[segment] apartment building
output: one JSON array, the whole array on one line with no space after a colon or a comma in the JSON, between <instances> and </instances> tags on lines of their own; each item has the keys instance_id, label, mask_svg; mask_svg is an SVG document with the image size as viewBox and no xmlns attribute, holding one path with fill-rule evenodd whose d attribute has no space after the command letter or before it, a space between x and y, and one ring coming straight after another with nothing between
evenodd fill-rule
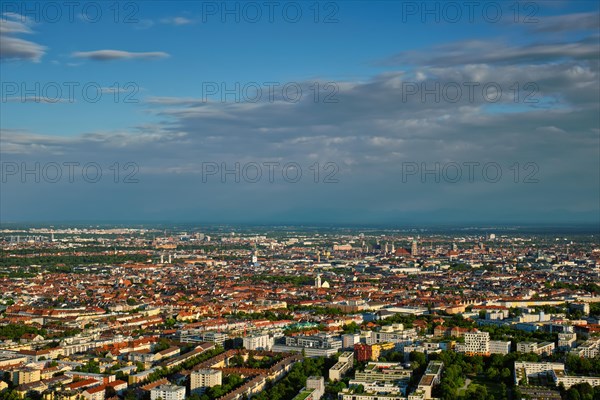
<instances>
[{"instance_id":1,"label":"apartment building","mask_svg":"<svg viewBox=\"0 0 600 400\"><path fill-rule=\"evenodd\" d=\"M486 356L490 354L490 347L489 332L469 332L464 335L465 340L465 344L457 344L455 348L457 352L462 352L468 355L482 355Z\"/></svg>"},{"instance_id":2,"label":"apartment building","mask_svg":"<svg viewBox=\"0 0 600 400\"><path fill-rule=\"evenodd\" d=\"M571 349L575 346L576 338L576 334L574 333L559 333L558 336L558 348L565 350L569 350Z\"/></svg>"},{"instance_id":3,"label":"apartment building","mask_svg":"<svg viewBox=\"0 0 600 400\"><path fill-rule=\"evenodd\" d=\"M514 367L515 384L518 385L522 382L528 383L528 378L536 377L540 374L546 374L553 370L560 371L564 371L565 367L563 363L538 362L534 362L516 361Z\"/></svg>"},{"instance_id":4,"label":"apartment building","mask_svg":"<svg viewBox=\"0 0 600 400\"><path fill-rule=\"evenodd\" d=\"M330 368L329 373L329 379L333 381L340 380L346 372L352 368L354 359L354 352L344 352L339 356L338 361L334 366Z\"/></svg>"},{"instance_id":5,"label":"apartment building","mask_svg":"<svg viewBox=\"0 0 600 400\"><path fill-rule=\"evenodd\" d=\"M222 371L215 369L202 369L194 371L190 374L190 392L198 392L202 393L208 388L222 384Z\"/></svg>"},{"instance_id":6,"label":"apartment building","mask_svg":"<svg viewBox=\"0 0 600 400\"><path fill-rule=\"evenodd\" d=\"M505 355L510 353L511 345L511 341L496 341L490 340L489 343L489 350L490 354L500 354Z\"/></svg>"},{"instance_id":7,"label":"apartment building","mask_svg":"<svg viewBox=\"0 0 600 400\"><path fill-rule=\"evenodd\" d=\"M157 387L151 390L150 393L151 400L156 400L160 398L162 400L184 400L186 391L185 387L169 384L165 384Z\"/></svg>"},{"instance_id":8,"label":"apartment building","mask_svg":"<svg viewBox=\"0 0 600 400\"><path fill-rule=\"evenodd\" d=\"M84 399L87 400L104 400L105 398L105 386L101 385L84 390L82 394Z\"/></svg>"},{"instance_id":9,"label":"apartment building","mask_svg":"<svg viewBox=\"0 0 600 400\"><path fill-rule=\"evenodd\" d=\"M443 365L443 362L439 361L431 361L428 365L426 370L424 374L420 380L416 391L422 393L422 399L432 399L432 390L434 386L440 383Z\"/></svg>"},{"instance_id":10,"label":"apartment building","mask_svg":"<svg viewBox=\"0 0 600 400\"><path fill-rule=\"evenodd\" d=\"M540 355L546 354L547 355L552 354L555 348L555 344L551 342L544 342L540 343L532 342L521 342L517 344L517 351L524 353L534 353Z\"/></svg>"},{"instance_id":11,"label":"apartment building","mask_svg":"<svg viewBox=\"0 0 600 400\"><path fill-rule=\"evenodd\" d=\"M263 335L256 335L248 336L243 338L243 348L250 350L264 350L268 351L271 350L274 344L274 338L266 334Z\"/></svg>"},{"instance_id":12,"label":"apartment building","mask_svg":"<svg viewBox=\"0 0 600 400\"><path fill-rule=\"evenodd\" d=\"M405 396L401 394L388 394L382 395L377 392L367 392L359 394L355 393L353 389L343 389L338 395L338 400L377 400L381 399L390 400L408 400Z\"/></svg>"},{"instance_id":13,"label":"apartment building","mask_svg":"<svg viewBox=\"0 0 600 400\"><path fill-rule=\"evenodd\" d=\"M574 385L581 383L589 383L592 387L596 386L600 386L600 377L574 376L566 374L564 363L531 362L515 362L515 381L516 385L520 385L522 383L528 384L530 378L544 374L553 380L556 385L562 385L567 389Z\"/></svg>"},{"instance_id":14,"label":"apartment building","mask_svg":"<svg viewBox=\"0 0 600 400\"><path fill-rule=\"evenodd\" d=\"M357 371L355 374L355 381L365 382L384 381L388 381L409 380L412 375L412 370L406 369L399 363L377 362L369 362L363 371Z\"/></svg>"},{"instance_id":15,"label":"apartment building","mask_svg":"<svg viewBox=\"0 0 600 400\"><path fill-rule=\"evenodd\" d=\"M12 371L12 382L16 385L26 384L39 381L41 378L41 374L40 370L31 368L21 368Z\"/></svg>"},{"instance_id":16,"label":"apartment building","mask_svg":"<svg viewBox=\"0 0 600 400\"><path fill-rule=\"evenodd\" d=\"M304 352L306 356L311 357L321 357L319 356L329 357L337 353L342 346L341 340L333 338L325 334L320 334L312 336L289 336L285 337L285 344L274 344L272 351L277 352Z\"/></svg>"},{"instance_id":17,"label":"apartment building","mask_svg":"<svg viewBox=\"0 0 600 400\"><path fill-rule=\"evenodd\" d=\"M228 335L220 332L210 331L204 332L199 332L195 335L182 335L180 341L186 343L190 343L211 342L217 345L223 346L225 342L228 338Z\"/></svg>"},{"instance_id":18,"label":"apartment building","mask_svg":"<svg viewBox=\"0 0 600 400\"><path fill-rule=\"evenodd\" d=\"M403 324L392 324L394 325L386 326L382 327L380 331L371 331L370 337L367 337L367 344L390 343L400 343L414 340L417 336L417 332L415 328L405 329L404 328Z\"/></svg>"},{"instance_id":19,"label":"apartment building","mask_svg":"<svg viewBox=\"0 0 600 400\"><path fill-rule=\"evenodd\" d=\"M360 335L358 334L346 334L342 335L342 345L344 349L349 349L353 348L355 344L360 342Z\"/></svg>"},{"instance_id":20,"label":"apartment building","mask_svg":"<svg viewBox=\"0 0 600 400\"><path fill-rule=\"evenodd\" d=\"M554 382L557 386L561 384L567 389L574 385L583 383L587 383L592 387L596 386L600 386L600 377L574 376L566 375L564 370L551 370L550 375Z\"/></svg>"},{"instance_id":21,"label":"apartment building","mask_svg":"<svg viewBox=\"0 0 600 400\"><path fill-rule=\"evenodd\" d=\"M587 358L592 358L600 356L600 337L595 337L597 338L592 338L583 343L578 347L572 350L571 349L571 354L574 354L580 357Z\"/></svg>"},{"instance_id":22,"label":"apartment building","mask_svg":"<svg viewBox=\"0 0 600 400\"><path fill-rule=\"evenodd\" d=\"M369 344L358 343L354 345L354 349L358 361L378 361L381 352L394 349L395 345L392 343L381 343L369 345Z\"/></svg>"},{"instance_id":23,"label":"apartment building","mask_svg":"<svg viewBox=\"0 0 600 400\"><path fill-rule=\"evenodd\" d=\"M323 395L325 391L325 384L323 376L311 376L307 378L306 387L307 390L312 390L312 399L316 400L320 399Z\"/></svg>"}]
</instances>

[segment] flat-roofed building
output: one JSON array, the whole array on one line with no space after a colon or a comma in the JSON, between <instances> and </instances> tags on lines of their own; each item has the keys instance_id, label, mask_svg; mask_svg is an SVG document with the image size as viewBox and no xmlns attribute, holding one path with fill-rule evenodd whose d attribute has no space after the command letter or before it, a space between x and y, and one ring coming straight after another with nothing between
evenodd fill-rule
<instances>
[{"instance_id":1,"label":"flat-roofed building","mask_svg":"<svg viewBox=\"0 0 600 400\"><path fill-rule=\"evenodd\" d=\"M541 374L547 374L551 371L562 371L564 374L565 367L563 363L535 362L515 361L514 369L515 383L516 385L520 385L522 383L528 384L529 377L530 378L536 377Z\"/></svg>"},{"instance_id":2,"label":"flat-roofed building","mask_svg":"<svg viewBox=\"0 0 600 400\"><path fill-rule=\"evenodd\" d=\"M355 393L355 389L351 388L349 389L344 389L338 393L338 400L379 400L383 399L388 400L408 400L405 396L399 393L395 394L387 393L383 395L377 392L370 392L366 391L363 393Z\"/></svg>"},{"instance_id":3,"label":"flat-roofed building","mask_svg":"<svg viewBox=\"0 0 600 400\"><path fill-rule=\"evenodd\" d=\"M598 337L589 339L576 348L571 350L571 354L577 355L577 356L585 358L592 358L600 356L600 337Z\"/></svg>"},{"instance_id":4,"label":"flat-roofed building","mask_svg":"<svg viewBox=\"0 0 600 400\"><path fill-rule=\"evenodd\" d=\"M248 336L243 338L243 348L250 350L264 350L268 351L271 350L274 344L274 338L266 334L263 335L254 335Z\"/></svg>"},{"instance_id":5,"label":"flat-roofed building","mask_svg":"<svg viewBox=\"0 0 600 400\"><path fill-rule=\"evenodd\" d=\"M456 344L456 351L465 353L468 355L482 355L486 356L490 354L489 345L489 332L469 332L464 334L465 344Z\"/></svg>"},{"instance_id":6,"label":"flat-roofed building","mask_svg":"<svg viewBox=\"0 0 600 400\"><path fill-rule=\"evenodd\" d=\"M353 348L355 344L360 342L360 335L358 334L346 334L342 335L342 345L344 349L351 349Z\"/></svg>"},{"instance_id":7,"label":"flat-roofed building","mask_svg":"<svg viewBox=\"0 0 600 400\"><path fill-rule=\"evenodd\" d=\"M41 377L41 372L39 369L27 368L21 368L16 370L12 371L12 382L16 385L26 384L34 382L40 381Z\"/></svg>"},{"instance_id":8,"label":"flat-roofed building","mask_svg":"<svg viewBox=\"0 0 600 400\"><path fill-rule=\"evenodd\" d=\"M585 383L588 383L591 387L600 386L600 377L578 376L566 375L565 370L551 370L550 375L557 386L561 384L567 389L574 385Z\"/></svg>"},{"instance_id":9,"label":"flat-roofed building","mask_svg":"<svg viewBox=\"0 0 600 400\"><path fill-rule=\"evenodd\" d=\"M155 400L159 399L166 400L184 400L186 391L185 387L171 384L163 384L151 390L150 393L151 400Z\"/></svg>"},{"instance_id":10,"label":"flat-roofed building","mask_svg":"<svg viewBox=\"0 0 600 400\"><path fill-rule=\"evenodd\" d=\"M443 362L439 361L430 361L425 372L421 378L417 387L417 392L421 391L423 395L422 398L425 399L432 399L432 390L434 386L440 383L443 366Z\"/></svg>"},{"instance_id":11,"label":"flat-roofed building","mask_svg":"<svg viewBox=\"0 0 600 400\"><path fill-rule=\"evenodd\" d=\"M198 369L200 370L193 371L190 375L190 391L195 392L200 392L202 393L208 388L222 384L222 371L215 369Z\"/></svg>"},{"instance_id":12,"label":"flat-roofed building","mask_svg":"<svg viewBox=\"0 0 600 400\"><path fill-rule=\"evenodd\" d=\"M330 368L329 373L329 379L333 381L340 380L346 372L352 368L353 364L354 356L354 352L345 352L339 355L338 362L334 366Z\"/></svg>"},{"instance_id":13,"label":"flat-roofed building","mask_svg":"<svg viewBox=\"0 0 600 400\"><path fill-rule=\"evenodd\" d=\"M403 368L400 363L378 362L369 362L363 371L357 371L355 374L355 380L364 382L383 381L388 381L409 380L412 375L412 370Z\"/></svg>"},{"instance_id":14,"label":"flat-roofed building","mask_svg":"<svg viewBox=\"0 0 600 400\"><path fill-rule=\"evenodd\" d=\"M559 333L558 336L558 348L565 350L569 350L573 348L575 344L576 340L576 334L574 333Z\"/></svg>"},{"instance_id":15,"label":"flat-roofed building","mask_svg":"<svg viewBox=\"0 0 600 400\"><path fill-rule=\"evenodd\" d=\"M546 355L552 354L555 348L555 344L551 342L544 342L540 343L532 342L521 342L517 344L517 352L530 353L534 353L539 355L548 354Z\"/></svg>"},{"instance_id":16,"label":"flat-roofed building","mask_svg":"<svg viewBox=\"0 0 600 400\"><path fill-rule=\"evenodd\" d=\"M337 353L342 346L341 340L333 338L326 334L320 334L312 336L285 336L285 344L274 344L272 351L277 352L304 352L307 357L329 357Z\"/></svg>"},{"instance_id":17,"label":"flat-roofed building","mask_svg":"<svg viewBox=\"0 0 600 400\"><path fill-rule=\"evenodd\" d=\"M307 378L306 389L313 390L313 399L320 399L323 395L325 391L325 384L323 376L311 376Z\"/></svg>"},{"instance_id":18,"label":"flat-roofed building","mask_svg":"<svg viewBox=\"0 0 600 400\"><path fill-rule=\"evenodd\" d=\"M22 355L18 355L15 353L7 353L5 354L1 354L0 357L0 367L13 366L20 364L24 364L28 362L28 361L27 357Z\"/></svg>"},{"instance_id":19,"label":"flat-roofed building","mask_svg":"<svg viewBox=\"0 0 600 400\"><path fill-rule=\"evenodd\" d=\"M490 340L489 343L489 350L490 354L500 354L505 355L510 353L511 341L496 341Z\"/></svg>"},{"instance_id":20,"label":"flat-roofed building","mask_svg":"<svg viewBox=\"0 0 600 400\"><path fill-rule=\"evenodd\" d=\"M406 342L414 340L417 336L417 332L415 328L405 329L404 328L403 324L392 324L394 325L386 326L382 327L380 331L372 331L370 337L367 338L367 344L388 343L399 343Z\"/></svg>"}]
</instances>

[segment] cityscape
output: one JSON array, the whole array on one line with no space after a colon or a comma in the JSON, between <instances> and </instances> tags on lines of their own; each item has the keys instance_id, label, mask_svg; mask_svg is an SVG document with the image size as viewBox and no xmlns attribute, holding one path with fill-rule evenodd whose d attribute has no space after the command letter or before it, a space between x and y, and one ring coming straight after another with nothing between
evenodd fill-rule
<instances>
[{"instance_id":1,"label":"cityscape","mask_svg":"<svg viewBox=\"0 0 600 400\"><path fill-rule=\"evenodd\" d=\"M600 400L600 2L591 0L425 0L0 0L0 400Z\"/></svg>"},{"instance_id":2,"label":"cityscape","mask_svg":"<svg viewBox=\"0 0 600 400\"><path fill-rule=\"evenodd\" d=\"M276 399L411 400L471 398L484 399L532 398L557 399L599 394L600 384L600 246L594 229L557 228L552 230L530 228L394 229L367 229L277 226L271 227L192 226L117 227L89 226L6 227L0 232L1 264L0 368L4 371L4 398L77 399L243 399Z\"/></svg>"}]
</instances>

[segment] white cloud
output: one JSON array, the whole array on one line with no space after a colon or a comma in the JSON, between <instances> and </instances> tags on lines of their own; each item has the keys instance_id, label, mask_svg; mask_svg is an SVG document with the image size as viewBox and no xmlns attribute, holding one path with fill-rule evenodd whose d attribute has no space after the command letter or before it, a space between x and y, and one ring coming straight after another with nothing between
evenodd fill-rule
<instances>
[{"instance_id":1,"label":"white cloud","mask_svg":"<svg viewBox=\"0 0 600 400\"><path fill-rule=\"evenodd\" d=\"M161 23L166 24L168 24L178 26L192 24L194 21L190 19L184 17L178 16L179 17L175 17L165 18L161 19Z\"/></svg>"},{"instance_id":2,"label":"white cloud","mask_svg":"<svg viewBox=\"0 0 600 400\"><path fill-rule=\"evenodd\" d=\"M39 62L45 53L46 47L31 41L15 37L15 35L24 34L32 34L33 32L25 18L17 14L11 13L4 13L0 19L0 60L26 60L34 62Z\"/></svg>"},{"instance_id":3,"label":"white cloud","mask_svg":"<svg viewBox=\"0 0 600 400\"><path fill-rule=\"evenodd\" d=\"M169 57L169 54L164 52L133 52L117 50L95 50L97 51L77 52L72 53L72 57L87 59L95 61L129 60L132 59L159 59Z\"/></svg>"}]
</instances>

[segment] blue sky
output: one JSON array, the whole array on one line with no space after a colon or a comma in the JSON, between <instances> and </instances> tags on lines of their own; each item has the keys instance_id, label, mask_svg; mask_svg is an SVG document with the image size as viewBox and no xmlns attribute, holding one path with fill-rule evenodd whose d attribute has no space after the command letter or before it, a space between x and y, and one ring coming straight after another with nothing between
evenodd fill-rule
<instances>
[{"instance_id":1,"label":"blue sky","mask_svg":"<svg viewBox=\"0 0 600 400\"><path fill-rule=\"evenodd\" d=\"M597 1L552 1L540 2L478 2L471 10L467 2L394 2L390 1L274 2L271 22L267 2L141 1L81 2L70 11L64 2L3 2L0 35L2 96L0 118L2 177L0 220L189 220L213 222L307 222L343 223L600 222L599 13ZM80 166L94 162L104 173L97 183L83 176ZM283 165L301 168L302 178L295 182L282 174ZM294 103L279 88L303 89ZM72 183L67 177L69 161L78 163ZM238 164L241 177L220 173ZM267 95L268 83L277 84L272 102ZM268 163L279 163L270 182ZM474 180L467 179L468 165L475 165ZM39 169L39 176L21 174L24 169ZM61 178L52 180L56 163L61 167ZM123 182L125 174L134 171L135 182ZM92 103L97 88L102 88L101 99ZM258 164L262 178L251 179ZM232 90L223 100L222 85ZM252 101L255 86L263 91ZM500 170L497 182L489 173ZM453 179L457 164L462 175ZM253 24L256 9L262 14ZM208 97L208 88L219 90Z\"/></svg>"}]
</instances>

